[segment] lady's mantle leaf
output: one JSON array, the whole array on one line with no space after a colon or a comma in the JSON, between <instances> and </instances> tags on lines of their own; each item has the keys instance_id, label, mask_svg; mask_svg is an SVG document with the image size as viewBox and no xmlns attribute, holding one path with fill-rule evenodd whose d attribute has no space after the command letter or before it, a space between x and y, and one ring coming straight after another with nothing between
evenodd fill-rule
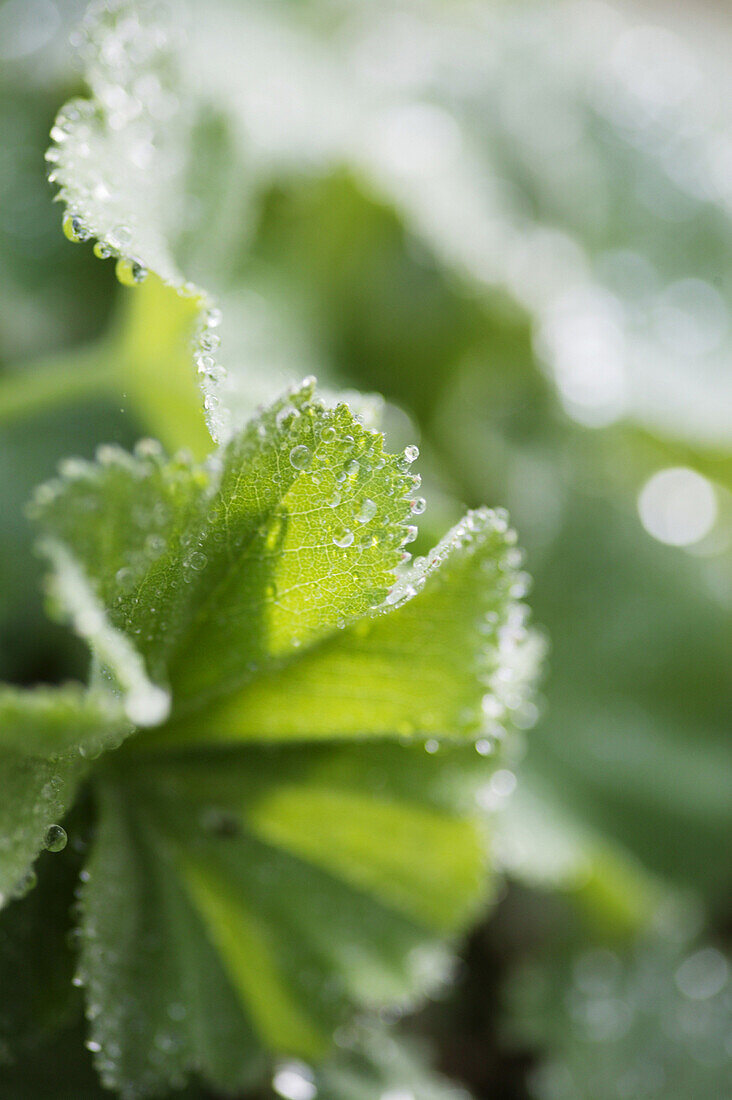
<instances>
[{"instance_id":1,"label":"lady's mantle leaf","mask_svg":"<svg viewBox=\"0 0 732 1100\"><path fill-rule=\"evenodd\" d=\"M48 689L24 690L3 686L0 693L0 906L24 894L36 881L30 865L44 846L49 828L60 821L73 801L79 781L88 769L88 759L119 743L130 727L119 707L103 693L90 693L77 686Z\"/></svg>"},{"instance_id":2,"label":"lady's mantle leaf","mask_svg":"<svg viewBox=\"0 0 732 1100\"><path fill-rule=\"evenodd\" d=\"M69 833L68 844L57 826L52 831L52 850L41 854L36 866L38 883L27 895L8 906L0 914L0 988L5 993L0 1002L0 1071L3 1100L16 1093L7 1083L8 1065L38 1054L38 1048L57 1031L82 1014L82 997L72 982L76 964L73 901L84 859L88 830L87 805L65 817L64 824ZM25 1096L53 1094L51 1088L34 1090L28 1085Z\"/></svg>"},{"instance_id":3,"label":"lady's mantle leaf","mask_svg":"<svg viewBox=\"0 0 732 1100\"><path fill-rule=\"evenodd\" d=\"M151 1093L195 1068L220 1088L240 1088L256 1074L266 1051L303 1058L318 1058L351 1006L409 1002L445 975L446 958L440 939L465 925L484 896L484 841L476 796L492 775L490 730L524 693L515 660L523 636L515 555L505 517L485 511L469 515L425 560L400 573L411 528L414 448L397 457L384 453L382 437L364 428L344 405L331 410L315 402L307 382L261 415L203 466L165 458L147 443L133 456L105 449L98 464L75 465L36 499L62 610L80 626L78 600L97 609L107 626L134 654L133 668L149 691L171 701L170 716L143 708L144 728L109 761L97 787L101 821L83 897L83 974L92 1008L92 1041L105 1081L117 1088ZM128 654L91 631L101 676L121 688L126 704L158 698L131 690ZM75 584L58 585L72 561Z\"/></svg>"},{"instance_id":4,"label":"lady's mantle leaf","mask_svg":"<svg viewBox=\"0 0 732 1100\"><path fill-rule=\"evenodd\" d=\"M144 769L136 757L101 794L102 820L83 895L82 969L90 1003L103 1007L92 1022L92 1039L106 1083L119 1088L131 1083L149 1093L194 1066L221 1089L240 1088L262 1071L264 1051L314 1060L325 1055L333 1029L347 1018L351 1005L405 1004L446 977L450 965L440 937L472 916L483 893L483 853L474 812L448 793L462 786L462 800L482 769L485 782L489 766L468 747L445 749L447 760L415 748L370 744L342 750L327 747L272 750L252 747L210 756L161 757Z\"/></svg>"},{"instance_id":5,"label":"lady's mantle leaf","mask_svg":"<svg viewBox=\"0 0 732 1100\"><path fill-rule=\"evenodd\" d=\"M230 435L228 412L217 393L223 370L215 361L220 313L209 294L211 272L223 273L234 260L232 237L236 235L246 192L240 154L223 113L195 95L181 74L180 35L147 0L140 2L92 3L76 35L91 98L67 102L50 133L54 144L48 153L51 181L60 185L59 197L66 205L64 231L71 241L96 240L95 251L100 258L115 258L119 280L128 286L143 282L149 273L190 301L190 335L196 335L196 363L205 398L194 397L191 373L177 377L168 371L175 404L187 423L196 425L197 413L204 411L213 438L218 441ZM130 400L165 428L169 426L168 395L152 369L142 373L132 359L124 366L130 377ZM213 229L227 248L211 251L210 242ZM191 283L192 270L205 276L207 288ZM192 232L190 210L197 209L196 232ZM207 225L208 234L197 233L198 223Z\"/></svg>"},{"instance_id":6,"label":"lady's mantle leaf","mask_svg":"<svg viewBox=\"0 0 732 1100\"><path fill-rule=\"evenodd\" d=\"M47 534L41 546L53 562L58 603L83 634L88 617L79 615L79 603L98 601L116 634L132 640L160 691L167 680L176 695L175 707L205 703L204 693L225 694L241 686L255 672L300 651L337 627L366 613L385 598L410 533L408 492L415 486L408 459L384 455L382 436L363 428L344 405L330 411L311 401L313 384L308 382L269 409L205 466L194 466L184 458L167 462L154 444L143 442L133 457L116 448L101 448L98 465L76 462L66 465L62 479L40 488L34 506ZM101 647L93 635L90 642L108 673L124 685L139 672L111 642ZM75 584L62 584L68 562L73 563Z\"/></svg>"}]
</instances>

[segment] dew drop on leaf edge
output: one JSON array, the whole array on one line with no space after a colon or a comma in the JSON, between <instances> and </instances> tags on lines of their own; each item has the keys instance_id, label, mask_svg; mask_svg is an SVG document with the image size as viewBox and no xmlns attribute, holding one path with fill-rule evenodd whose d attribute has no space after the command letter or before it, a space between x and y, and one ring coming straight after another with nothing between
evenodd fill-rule
<instances>
[{"instance_id":1,"label":"dew drop on leaf edge","mask_svg":"<svg viewBox=\"0 0 732 1100\"><path fill-rule=\"evenodd\" d=\"M44 840L44 846L47 851L54 853L60 852L66 847L68 838L65 829L61 826L53 823L47 830Z\"/></svg>"},{"instance_id":2,"label":"dew drop on leaf edge","mask_svg":"<svg viewBox=\"0 0 732 1100\"><path fill-rule=\"evenodd\" d=\"M148 272L144 264L140 261L134 258L121 257L117 262L115 269L116 277L122 285L132 287L140 284L146 279Z\"/></svg>"},{"instance_id":3,"label":"dew drop on leaf edge","mask_svg":"<svg viewBox=\"0 0 732 1100\"><path fill-rule=\"evenodd\" d=\"M75 214L69 213L64 216L62 226L64 234L68 240L74 243L80 243L88 240L90 233L79 216Z\"/></svg>"}]
</instances>

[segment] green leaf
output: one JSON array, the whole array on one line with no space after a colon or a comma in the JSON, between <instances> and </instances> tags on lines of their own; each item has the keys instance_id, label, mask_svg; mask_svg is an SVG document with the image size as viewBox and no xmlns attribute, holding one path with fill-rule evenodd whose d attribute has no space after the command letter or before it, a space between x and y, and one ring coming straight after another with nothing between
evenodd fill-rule
<instances>
[{"instance_id":1,"label":"green leaf","mask_svg":"<svg viewBox=\"0 0 732 1100\"><path fill-rule=\"evenodd\" d=\"M535 612L551 637L551 674L546 685L546 708L531 737L520 786L505 825L518 824L527 858L518 859L533 877L542 851L549 856L559 825L582 877L599 870L615 849L616 873L603 872L606 885L621 886L620 863L629 861L625 911L641 916L650 892L639 886L633 867L644 866L650 875L721 900L729 894L731 868L722 839L732 830L732 806L725 787L732 762L729 737L730 637L725 593L729 571L729 552L711 541L685 550L660 544L641 527L636 498L649 474L661 467L697 463L692 454L670 449L620 427L595 434L570 426L534 369L507 367L494 375L470 363L440 410L440 444L462 476L462 490L469 498L491 493L507 503L522 533L535 582ZM725 462L708 458L705 474L720 477L719 500L724 499ZM547 826L534 829L542 843L529 838L527 825L543 804L547 812ZM718 531L727 520L721 511Z\"/></svg>"},{"instance_id":2,"label":"green leaf","mask_svg":"<svg viewBox=\"0 0 732 1100\"><path fill-rule=\"evenodd\" d=\"M43 757L54 759L75 751L89 757L97 755L117 739L129 723L125 723L116 701L105 692L87 690L78 685L71 684L56 688L38 687L27 691L0 684L0 748L35 758Z\"/></svg>"},{"instance_id":3,"label":"green leaf","mask_svg":"<svg viewBox=\"0 0 732 1100\"><path fill-rule=\"evenodd\" d=\"M677 143L694 163L715 166L718 153L708 85L699 80L684 101L646 123L644 142L628 126L637 93L620 79L612 60L633 23L621 16L582 29L582 49L562 50L565 14L550 7L534 14L538 43L512 4L466 10L428 2L404 18L421 60L405 88L389 66L365 63L391 34L389 6L350 2L292 5L210 0L207 20L191 15L161 25L154 5L136 2L95 10L85 19L80 48L91 98L69 102L54 128L52 172L70 216L114 254L140 262L173 287L241 299L243 247L250 245L260 191L301 171L326 173L344 165L397 212L409 233L423 241L440 266L471 280L481 296L498 288L527 313L538 350L566 408L584 422L604 424L621 415L692 442L723 446L730 440L725 401L718 401L730 340L724 324L726 201L710 166L706 190L680 174L671 178L657 155L658 142ZM606 349L605 388L585 392L571 354L571 335L582 317L598 345ZM219 383L219 363L203 371L204 392L222 401L206 411L215 436L226 436L233 393ZM235 371L243 322L227 307L221 358ZM523 94L527 109L491 110L501 96L509 100L517 65L534 73ZM684 44L686 64L714 72L701 43ZM572 156L552 157L551 134L568 140ZM410 158L402 134L425 134L419 154ZM680 316L706 316L708 329L682 328ZM663 61L663 44L649 44L650 61ZM685 386L666 385L668 364Z\"/></svg>"},{"instance_id":4,"label":"green leaf","mask_svg":"<svg viewBox=\"0 0 732 1100\"><path fill-rule=\"evenodd\" d=\"M11 1064L2 1066L3 1100L56 1100L110 1100L110 1092L101 1085L93 1061L93 1056L85 1046L84 1028L77 1024L59 1030L24 1056ZM175 1091L176 1100L211 1100L211 1094L195 1085Z\"/></svg>"},{"instance_id":5,"label":"green leaf","mask_svg":"<svg viewBox=\"0 0 732 1100\"><path fill-rule=\"evenodd\" d=\"M187 370L179 362L177 325L162 339L164 374L171 388L161 387L159 373L154 367L146 334L143 357L123 356L122 372L129 377L130 399L142 409L144 418L158 422L162 435L180 434L184 423L192 428L191 444L199 448L202 404L214 440L228 435L228 413L215 392L222 373L211 354L220 337L215 330L220 318L209 293L190 282L189 266L223 274L235 259L231 247L232 221L240 214L242 187L236 148L223 115L195 97L181 77L177 32L159 20L153 5L145 3L90 9L78 33L92 99L76 99L65 105L52 130L51 177L67 207L63 230L72 242L96 238L96 255L115 258L118 277L128 287L143 282L151 271L157 278L153 296L160 306L160 282L170 289L166 297L182 296L180 304L161 309L163 316L186 315L189 344L193 339L198 370L206 400L194 392L191 351ZM212 253L209 235L191 234L187 213L194 202L202 219L220 228L219 240L228 239L229 249ZM163 106L166 96L177 105L173 114ZM116 96L117 108L109 109L110 93ZM148 88L140 95L131 92L133 86ZM130 314L134 325L140 318L139 309ZM128 346L135 335L122 337Z\"/></svg>"},{"instance_id":6,"label":"green leaf","mask_svg":"<svg viewBox=\"0 0 732 1100\"><path fill-rule=\"evenodd\" d=\"M32 1055L55 1032L83 1014L80 991L71 983L75 968L73 899L86 849L88 825L84 815L74 810L64 821L69 833L69 842L61 851L57 840L53 851L42 853L37 862L38 884L21 899L6 907L0 914L0 986L6 993L0 1004L0 1059L5 1090L7 1070L3 1063Z\"/></svg>"},{"instance_id":7,"label":"green leaf","mask_svg":"<svg viewBox=\"0 0 732 1100\"><path fill-rule=\"evenodd\" d=\"M629 1096L667 1095L683 1100L727 1095L730 1082L730 1060L727 1039L730 1020L729 959L716 946L651 939L640 943L633 951L620 954L604 949L589 949L569 957L562 951L534 959L517 971L508 987L512 1032L535 1049L540 1057L531 1079L531 1093L539 1100L551 1100L560 1095L567 1100L610 1100L618 1095L619 1084Z\"/></svg>"},{"instance_id":8,"label":"green leaf","mask_svg":"<svg viewBox=\"0 0 732 1100\"><path fill-rule=\"evenodd\" d=\"M137 447L134 457L116 447L104 446L97 451L97 464L72 459L60 464L61 478L41 486L35 494L30 515L42 520L46 533L39 546L54 568L49 586L57 615L71 619L76 630L85 637L106 674L125 694L132 719L144 724L146 704L157 722L167 709L167 691L150 681L143 657L157 678L162 677L171 606L180 602L180 586L184 575L182 538L187 538L189 526L202 522L202 496L210 480L205 468L193 469L189 458L165 462L161 446L145 439Z\"/></svg>"},{"instance_id":9,"label":"green leaf","mask_svg":"<svg viewBox=\"0 0 732 1100\"><path fill-rule=\"evenodd\" d=\"M237 437L217 458L218 472L214 479L214 464L196 468L184 458L165 463L157 446L144 440L133 458L117 448L103 447L98 454L102 468L78 461L65 465L63 479L40 488L33 507L49 533L40 545L54 566L53 591L60 609L70 615L110 674L145 708L147 691L153 711L163 709L162 688L150 685L132 642L159 681L165 667L179 699L208 690L228 694L241 682L248 663L272 663L382 601L411 530L404 524L411 510L404 496L415 480L384 455L381 437L361 426L344 405L332 412L311 402L312 382L282 399Z\"/></svg>"},{"instance_id":10,"label":"green leaf","mask_svg":"<svg viewBox=\"0 0 732 1100\"><path fill-rule=\"evenodd\" d=\"M35 507L65 611L77 624L88 605L99 613L113 639L90 632L102 679L109 678L140 703L128 669L171 701L170 717L142 709L146 725L106 762L96 787L101 822L83 894L83 974L93 1006L92 1039L104 1079L113 1087L153 1091L195 1068L219 1088L240 1088L261 1070L265 1051L312 1059L322 1057L334 1029L356 1005L409 1004L443 978L449 959L443 941L466 925L485 898L484 790L491 778L498 719L520 704L526 690L518 557L505 516L485 510L469 514L430 554L407 570L403 546L413 538L409 494L418 482L409 470L416 448L398 457L384 453L382 437L364 427L343 404L332 410L313 400L310 382L285 396L200 467L184 459L167 460L148 442L132 456L105 448L98 464L76 464L36 497Z\"/></svg>"},{"instance_id":11,"label":"green leaf","mask_svg":"<svg viewBox=\"0 0 732 1100\"><path fill-rule=\"evenodd\" d=\"M24 690L0 687L0 786L2 793L0 804L0 905L21 896L34 884L35 877L30 865L43 847L49 827L59 823L72 803L78 786L88 769L87 759L120 742L129 728L129 724L111 698L101 692L89 693L73 685L57 689Z\"/></svg>"},{"instance_id":12,"label":"green leaf","mask_svg":"<svg viewBox=\"0 0 732 1100\"><path fill-rule=\"evenodd\" d=\"M541 777L536 777L529 762L522 770L521 782L515 794L497 819L493 850L496 860L508 876L535 889L566 892L582 910L596 936L598 932L613 937L632 936L651 927L661 905L669 901L670 890L624 847L583 820Z\"/></svg>"},{"instance_id":13,"label":"green leaf","mask_svg":"<svg viewBox=\"0 0 732 1100\"><path fill-rule=\"evenodd\" d=\"M147 1091L194 1065L217 1087L234 1089L261 1074L263 1049L315 1060L326 1053L331 1034L353 1005L407 1004L445 976L450 964L439 936L472 916L481 897L484 859L478 828L438 789L450 772L453 787L476 785L473 749L447 750L451 760L436 759L422 750L369 745L347 751L247 749L210 758L199 752L181 760L163 759L143 770L135 760L101 796L102 823L83 894L82 969L91 1002L105 1007L92 1024L93 1040L101 1046L100 1069L113 1087L132 1080ZM293 833L293 803L304 810ZM392 836L391 852L384 852L378 837Z\"/></svg>"},{"instance_id":14,"label":"green leaf","mask_svg":"<svg viewBox=\"0 0 732 1100\"><path fill-rule=\"evenodd\" d=\"M35 1100L39 1097L55 1100L108 1100L110 1095L100 1084L89 1052L85 1050L83 1031L79 1026L63 1028L14 1064L2 1066L3 1094L4 1100Z\"/></svg>"}]
</instances>

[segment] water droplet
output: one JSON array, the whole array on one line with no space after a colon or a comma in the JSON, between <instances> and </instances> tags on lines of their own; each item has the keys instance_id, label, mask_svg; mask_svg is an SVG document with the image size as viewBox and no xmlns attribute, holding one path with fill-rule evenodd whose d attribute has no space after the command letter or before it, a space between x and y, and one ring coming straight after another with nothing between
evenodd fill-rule
<instances>
[{"instance_id":1,"label":"water droplet","mask_svg":"<svg viewBox=\"0 0 732 1100\"><path fill-rule=\"evenodd\" d=\"M417 527L413 525L410 525L405 528L405 534L401 543L405 545L415 541L418 535L418 531Z\"/></svg>"},{"instance_id":2,"label":"water droplet","mask_svg":"<svg viewBox=\"0 0 732 1100\"><path fill-rule=\"evenodd\" d=\"M137 259L128 257L122 257L117 262L115 269L116 276L120 283L125 286L133 286L138 285L144 281L148 273L147 269L143 263Z\"/></svg>"},{"instance_id":3,"label":"water droplet","mask_svg":"<svg viewBox=\"0 0 732 1100\"><path fill-rule=\"evenodd\" d=\"M90 472L90 468L87 462L82 459L72 458L61 459L58 468L60 473L64 478L73 479L82 477Z\"/></svg>"},{"instance_id":4,"label":"water droplet","mask_svg":"<svg viewBox=\"0 0 732 1100\"><path fill-rule=\"evenodd\" d=\"M506 769L499 769L493 776L490 781L490 789L496 796L502 799L507 798L512 794L516 787L517 782L514 773Z\"/></svg>"},{"instance_id":5,"label":"water droplet","mask_svg":"<svg viewBox=\"0 0 732 1100\"><path fill-rule=\"evenodd\" d=\"M110 234L112 246L122 248L130 244L132 240L132 231L127 225L116 225Z\"/></svg>"},{"instance_id":6,"label":"water droplet","mask_svg":"<svg viewBox=\"0 0 732 1100\"><path fill-rule=\"evenodd\" d=\"M675 982L677 987L684 996L696 1001L706 1000L713 997L723 989L728 982L729 968L726 958L715 948L706 946L684 960L675 972Z\"/></svg>"},{"instance_id":7,"label":"water droplet","mask_svg":"<svg viewBox=\"0 0 732 1100\"><path fill-rule=\"evenodd\" d=\"M311 1068L300 1062L291 1062L283 1065L275 1071L272 1081L272 1086L277 1095L287 1100L313 1100L318 1095Z\"/></svg>"},{"instance_id":8,"label":"water droplet","mask_svg":"<svg viewBox=\"0 0 732 1100\"><path fill-rule=\"evenodd\" d=\"M53 823L47 830L44 840L44 846L47 851L55 853L61 851L66 847L68 838L65 829L59 825Z\"/></svg>"},{"instance_id":9,"label":"water droplet","mask_svg":"<svg viewBox=\"0 0 732 1100\"><path fill-rule=\"evenodd\" d=\"M96 257L103 260L111 258L115 253L111 246L103 241L96 241L93 247L93 251Z\"/></svg>"},{"instance_id":10,"label":"water droplet","mask_svg":"<svg viewBox=\"0 0 732 1100\"><path fill-rule=\"evenodd\" d=\"M405 448L404 453L404 458L408 464L412 464L419 456L419 448L415 445L410 445Z\"/></svg>"},{"instance_id":11,"label":"water droplet","mask_svg":"<svg viewBox=\"0 0 732 1100\"><path fill-rule=\"evenodd\" d=\"M149 438L142 438L135 443L134 450L135 454L140 458L147 458L158 459L163 457L164 452L161 444L157 440Z\"/></svg>"},{"instance_id":12,"label":"water droplet","mask_svg":"<svg viewBox=\"0 0 732 1100\"><path fill-rule=\"evenodd\" d=\"M215 359L209 355L202 355L197 358L197 369L200 374L211 374L216 366Z\"/></svg>"},{"instance_id":13,"label":"water droplet","mask_svg":"<svg viewBox=\"0 0 732 1100\"><path fill-rule=\"evenodd\" d=\"M357 521L360 523L366 523L376 515L377 509L376 503L372 500L368 498L363 501L359 510L356 516Z\"/></svg>"},{"instance_id":14,"label":"water droplet","mask_svg":"<svg viewBox=\"0 0 732 1100\"><path fill-rule=\"evenodd\" d=\"M69 213L63 219L62 226L64 234L68 239L74 243L79 243L88 240L90 236L90 232L78 215Z\"/></svg>"},{"instance_id":15,"label":"water droplet","mask_svg":"<svg viewBox=\"0 0 732 1100\"><path fill-rule=\"evenodd\" d=\"M418 515L423 514L426 508L426 502L424 498L417 498L411 502L411 510L413 514Z\"/></svg>"},{"instance_id":16,"label":"water droplet","mask_svg":"<svg viewBox=\"0 0 732 1100\"><path fill-rule=\"evenodd\" d=\"M519 573L516 577L514 584L510 587L510 594L513 598L520 599L526 596L530 590L531 586L531 578L529 574L525 573Z\"/></svg>"},{"instance_id":17,"label":"water droplet","mask_svg":"<svg viewBox=\"0 0 732 1100\"><path fill-rule=\"evenodd\" d=\"M193 570L202 571L207 564L208 560L206 554L200 551L196 551L192 553L188 559L188 563Z\"/></svg>"},{"instance_id":18,"label":"water droplet","mask_svg":"<svg viewBox=\"0 0 732 1100\"><path fill-rule=\"evenodd\" d=\"M360 465L359 460L353 459L346 465L345 470L346 475L350 477L355 477L358 473L360 469Z\"/></svg>"},{"instance_id":19,"label":"water droplet","mask_svg":"<svg viewBox=\"0 0 732 1100\"><path fill-rule=\"evenodd\" d=\"M219 335L212 332L204 331L199 338L199 345L202 350L208 352L216 350L219 346L221 341Z\"/></svg>"},{"instance_id":20,"label":"water droplet","mask_svg":"<svg viewBox=\"0 0 732 1100\"><path fill-rule=\"evenodd\" d=\"M115 575L115 580L119 587L126 591L130 591L134 588L135 580L134 570L124 567L119 569Z\"/></svg>"},{"instance_id":21,"label":"water droplet","mask_svg":"<svg viewBox=\"0 0 732 1100\"><path fill-rule=\"evenodd\" d=\"M205 319L208 327L213 328L217 327L221 324L222 318L222 313L220 309L214 307L207 310Z\"/></svg>"},{"instance_id":22,"label":"water droplet","mask_svg":"<svg viewBox=\"0 0 732 1100\"><path fill-rule=\"evenodd\" d=\"M350 529L344 528L333 537L333 543L340 548L346 548L353 544L354 538L353 532Z\"/></svg>"},{"instance_id":23,"label":"water droplet","mask_svg":"<svg viewBox=\"0 0 732 1100\"><path fill-rule=\"evenodd\" d=\"M298 470L304 470L309 466L312 459L311 451L306 445L296 445L290 452L289 459L292 466Z\"/></svg>"},{"instance_id":24,"label":"water droplet","mask_svg":"<svg viewBox=\"0 0 732 1100\"><path fill-rule=\"evenodd\" d=\"M328 502L329 506L332 508L337 507L341 502L341 493L337 488L333 493Z\"/></svg>"},{"instance_id":25,"label":"water droplet","mask_svg":"<svg viewBox=\"0 0 732 1100\"><path fill-rule=\"evenodd\" d=\"M330 425L327 425L322 428L320 435L321 440L328 442L335 440L337 434L335 428Z\"/></svg>"},{"instance_id":26,"label":"water droplet","mask_svg":"<svg viewBox=\"0 0 732 1100\"><path fill-rule=\"evenodd\" d=\"M481 708L484 715L489 718L496 719L501 718L504 713L504 705L495 695L489 694L485 694L481 701Z\"/></svg>"},{"instance_id":27,"label":"water droplet","mask_svg":"<svg viewBox=\"0 0 732 1100\"><path fill-rule=\"evenodd\" d=\"M99 1053L102 1049L101 1044L97 1041L90 1039L85 1042L86 1049L93 1053Z\"/></svg>"},{"instance_id":28,"label":"water droplet","mask_svg":"<svg viewBox=\"0 0 732 1100\"><path fill-rule=\"evenodd\" d=\"M439 741L434 738L429 738L425 743L424 747L425 751L429 754L434 754L438 752L439 748Z\"/></svg>"},{"instance_id":29,"label":"water droplet","mask_svg":"<svg viewBox=\"0 0 732 1100\"><path fill-rule=\"evenodd\" d=\"M718 503L714 487L703 475L687 467L669 467L656 473L646 482L638 498L638 508L641 520L648 533L663 543L675 546L689 546L700 541L711 532L717 519Z\"/></svg>"},{"instance_id":30,"label":"water droplet","mask_svg":"<svg viewBox=\"0 0 732 1100\"><path fill-rule=\"evenodd\" d=\"M162 554L166 548L166 543L164 537L157 535L148 535L145 541L145 549L150 555L156 557Z\"/></svg>"},{"instance_id":31,"label":"water droplet","mask_svg":"<svg viewBox=\"0 0 732 1100\"><path fill-rule=\"evenodd\" d=\"M163 1053L167 1053L176 1050L179 1044L175 1037L167 1032L157 1032L154 1038L154 1046Z\"/></svg>"}]
</instances>

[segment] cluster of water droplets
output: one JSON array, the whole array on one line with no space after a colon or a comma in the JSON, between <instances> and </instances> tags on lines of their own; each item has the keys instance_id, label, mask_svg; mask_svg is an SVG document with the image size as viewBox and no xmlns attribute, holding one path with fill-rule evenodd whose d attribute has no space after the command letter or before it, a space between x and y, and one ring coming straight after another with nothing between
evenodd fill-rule
<instances>
[{"instance_id":1,"label":"cluster of water droplets","mask_svg":"<svg viewBox=\"0 0 732 1100\"><path fill-rule=\"evenodd\" d=\"M223 398L224 383L228 373L218 357L221 343L220 327L222 319L222 311L206 293L198 292L201 305L192 344L193 356L199 382L203 395L203 404L209 430L215 442L224 442L229 438L234 427L230 410Z\"/></svg>"},{"instance_id":2,"label":"cluster of water droplets","mask_svg":"<svg viewBox=\"0 0 732 1100\"><path fill-rule=\"evenodd\" d=\"M475 704L464 709L459 720L460 732L472 734L477 754L491 757L499 744L503 744L502 757L518 757L522 743L514 737L507 741L507 733L532 728L540 715L533 697L537 669L544 649L543 638L528 627L529 609L522 601L530 588L530 576L523 570L524 554L516 545L517 536L504 509L481 509L469 512L428 555L417 557L410 566L408 552L395 582L377 611L396 610L417 596L428 584L450 584L453 571L469 568L474 576L471 600L474 644L469 647L477 689ZM506 768L493 775L490 784L478 792L478 802L482 809L498 809L515 788L515 775ZM433 736L425 740L424 749L430 755L440 752L441 740ZM413 540L416 528L407 523L404 542ZM409 511L414 515L413 501Z\"/></svg>"},{"instance_id":3,"label":"cluster of water droplets","mask_svg":"<svg viewBox=\"0 0 732 1100\"><path fill-rule=\"evenodd\" d=\"M142 164L142 148L148 149L149 160L155 156L155 127L153 119L156 90L160 96L159 82L150 74L145 82L136 68L141 62L130 55L137 47L135 18L120 18L117 38L108 21L99 18L100 11L110 16L106 5L92 5L78 33L79 49L87 62L86 75L96 99L77 98L67 103L58 114L50 133L53 144L46 153L49 182L59 185L58 199L67 205L62 227L67 238L76 244L95 239L94 251L99 259L115 258L117 277L127 286L143 282L151 262L163 279L180 281L158 226L150 226L130 204L146 193L135 178L149 166ZM156 187L163 184L155 175ZM126 27L126 39L119 37Z\"/></svg>"},{"instance_id":4,"label":"cluster of water droplets","mask_svg":"<svg viewBox=\"0 0 732 1100\"><path fill-rule=\"evenodd\" d=\"M387 526L383 530L379 525L379 504L364 492L353 494L356 487L385 467L388 458L377 450L375 454L365 450L347 463L336 477L336 486L328 501L329 506L336 511L344 503L348 506L344 514L349 515L352 526L340 526L333 535L333 544L340 549L347 549L355 544L360 550L368 550L377 545L382 545L389 532L389 521L385 520ZM411 463L415 461L419 453L417 447L407 447L401 457L396 460L396 468L400 474L406 475L403 480L393 481L391 491L396 493L409 492L419 484L419 476L407 474ZM401 520L397 520L396 528L398 545L403 547L416 538L416 527L406 522L412 512L414 502L404 495L407 507ZM400 556L401 562L409 559L409 553L402 550ZM326 438L337 438L330 434L334 429L325 427ZM375 432L370 432L371 437L375 440L382 438Z\"/></svg>"},{"instance_id":5,"label":"cluster of water droplets","mask_svg":"<svg viewBox=\"0 0 732 1100\"><path fill-rule=\"evenodd\" d=\"M194 299L199 309L190 351L201 388L205 416L214 441L224 442L231 432L231 418L221 394L226 372L218 358L220 311L209 294L186 278L179 269L174 254L176 236L186 221L186 193L181 181L181 149L186 148L192 108L176 59L182 35L181 19L168 17L154 4L126 0L92 3L71 40L82 62L92 98L70 100L58 114L51 131L52 145L46 153L49 181L59 187L57 198L66 205L62 229L69 240L78 243L94 240L94 253L100 259L114 259L117 279L130 288L143 282L151 271L182 296Z\"/></svg>"},{"instance_id":6,"label":"cluster of water droplets","mask_svg":"<svg viewBox=\"0 0 732 1100\"><path fill-rule=\"evenodd\" d=\"M263 414L257 425L257 436L263 444L274 432L278 450L283 451L293 472L307 479L312 489L312 499L332 512L332 520L326 517L331 545L338 551L348 551L348 570L363 570L364 581L377 572L392 571L410 559L410 553L403 548L416 538L417 527L410 522L414 508L413 492L421 485L419 476L411 473L411 467L419 453L417 446L410 446L399 456L387 455L383 449L383 435L368 427L343 403L328 407L312 398L316 379L309 378L271 409ZM382 605L390 590L378 587L370 594L369 607ZM269 540L274 548L278 532L275 524ZM345 618L336 625L345 626Z\"/></svg>"}]
</instances>

